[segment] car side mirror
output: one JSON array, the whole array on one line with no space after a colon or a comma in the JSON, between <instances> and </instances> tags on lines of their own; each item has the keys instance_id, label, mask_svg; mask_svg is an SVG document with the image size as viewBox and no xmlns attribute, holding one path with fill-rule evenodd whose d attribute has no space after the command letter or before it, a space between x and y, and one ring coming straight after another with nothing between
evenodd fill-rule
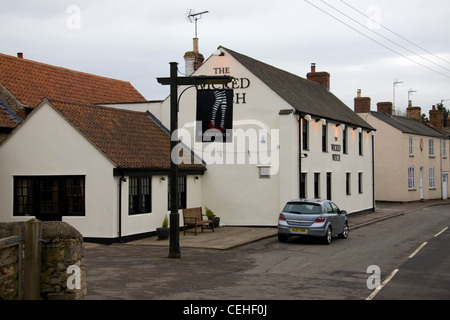
<instances>
[{"instance_id":1,"label":"car side mirror","mask_svg":"<svg viewBox=\"0 0 450 320\"><path fill-rule=\"evenodd\" d=\"M341 209L340 214L346 215L347 213L347 211L343 210L342 211Z\"/></svg>"}]
</instances>

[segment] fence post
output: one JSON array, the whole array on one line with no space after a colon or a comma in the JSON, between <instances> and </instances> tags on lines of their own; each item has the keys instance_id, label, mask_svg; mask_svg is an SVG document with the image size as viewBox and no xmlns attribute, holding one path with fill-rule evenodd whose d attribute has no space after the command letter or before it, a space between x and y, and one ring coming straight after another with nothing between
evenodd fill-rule
<instances>
[{"instance_id":1,"label":"fence post","mask_svg":"<svg viewBox=\"0 0 450 320\"><path fill-rule=\"evenodd\" d=\"M40 283L41 261L41 246L40 242L42 231L41 221L36 219L30 219L25 224L25 255L24 264L25 262L24 271L24 294L23 296L24 300L40 300Z\"/></svg>"}]
</instances>

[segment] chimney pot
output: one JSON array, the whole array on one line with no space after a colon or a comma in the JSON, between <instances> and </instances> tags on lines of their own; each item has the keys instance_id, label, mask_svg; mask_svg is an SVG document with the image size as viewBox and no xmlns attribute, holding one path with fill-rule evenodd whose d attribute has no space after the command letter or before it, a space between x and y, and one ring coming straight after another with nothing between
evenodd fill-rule
<instances>
[{"instance_id":1,"label":"chimney pot","mask_svg":"<svg viewBox=\"0 0 450 320\"><path fill-rule=\"evenodd\" d=\"M23 53L22 52L18 52L17 55L18 58L23 59Z\"/></svg>"},{"instance_id":2,"label":"chimney pot","mask_svg":"<svg viewBox=\"0 0 450 320\"><path fill-rule=\"evenodd\" d=\"M361 96L361 89L357 89L357 97L360 98Z\"/></svg>"},{"instance_id":3,"label":"chimney pot","mask_svg":"<svg viewBox=\"0 0 450 320\"><path fill-rule=\"evenodd\" d=\"M315 63L311 63L311 72L313 72L311 73L316 72L316 64Z\"/></svg>"}]
</instances>

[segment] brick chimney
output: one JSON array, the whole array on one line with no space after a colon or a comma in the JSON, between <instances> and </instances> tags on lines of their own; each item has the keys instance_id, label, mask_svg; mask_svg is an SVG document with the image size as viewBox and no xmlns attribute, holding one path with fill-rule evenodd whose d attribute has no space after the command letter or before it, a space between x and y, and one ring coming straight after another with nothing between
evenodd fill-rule
<instances>
[{"instance_id":1,"label":"brick chimney","mask_svg":"<svg viewBox=\"0 0 450 320\"><path fill-rule=\"evenodd\" d=\"M23 59L23 53L22 52L18 52L17 55L18 58Z\"/></svg>"},{"instance_id":2,"label":"brick chimney","mask_svg":"<svg viewBox=\"0 0 450 320\"><path fill-rule=\"evenodd\" d=\"M392 106L393 106L392 102L378 102L377 105L377 111L381 113L385 113L389 115L392 115Z\"/></svg>"},{"instance_id":3,"label":"brick chimney","mask_svg":"<svg viewBox=\"0 0 450 320\"><path fill-rule=\"evenodd\" d=\"M330 74L327 72L316 72L316 67L315 63L312 63L311 66L311 72L307 73L307 79L318 83L323 85L324 86L329 90L330 90Z\"/></svg>"},{"instance_id":4,"label":"brick chimney","mask_svg":"<svg viewBox=\"0 0 450 320\"><path fill-rule=\"evenodd\" d=\"M193 51L189 51L185 53L184 57L185 61L185 73L188 77L203 64L204 60L204 56L200 53L199 54L198 38L193 38Z\"/></svg>"},{"instance_id":5,"label":"brick chimney","mask_svg":"<svg viewBox=\"0 0 450 320\"><path fill-rule=\"evenodd\" d=\"M371 101L370 97L361 97L361 89L358 89L356 98L354 98L354 112L359 113L369 113L370 111L371 105Z\"/></svg>"},{"instance_id":6,"label":"brick chimney","mask_svg":"<svg viewBox=\"0 0 450 320\"><path fill-rule=\"evenodd\" d=\"M412 100L409 100L409 104L407 110L406 108L407 118L408 118L421 122L421 107L413 107L412 104Z\"/></svg>"},{"instance_id":7,"label":"brick chimney","mask_svg":"<svg viewBox=\"0 0 450 320\"><path fill-rule=\"evenodd\" d=\"M442 129L444 124L443 125L443 121L444 115L442 110L437 110L435 106L434 104L429 112L429 114L430 124L437 129Z\"/></svg>"}]
</instances>

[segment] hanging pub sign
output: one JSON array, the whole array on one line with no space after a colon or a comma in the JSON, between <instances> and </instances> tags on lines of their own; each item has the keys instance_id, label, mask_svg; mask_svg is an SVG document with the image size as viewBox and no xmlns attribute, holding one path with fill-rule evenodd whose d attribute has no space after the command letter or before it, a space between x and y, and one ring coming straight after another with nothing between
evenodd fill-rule
<instances>
[{"instance_id":1,"label":"hanging pub sign","mask_svg":"<svg viewBox=\"0 0 450 320\"><path fill-rule=\"evenodd\" d=\"M196 142L210 142L214 141L219 142L232 142L233 91L230 89L221 89L217 90L197 90L196 138Z\"/></svg>"}]
</instances>

